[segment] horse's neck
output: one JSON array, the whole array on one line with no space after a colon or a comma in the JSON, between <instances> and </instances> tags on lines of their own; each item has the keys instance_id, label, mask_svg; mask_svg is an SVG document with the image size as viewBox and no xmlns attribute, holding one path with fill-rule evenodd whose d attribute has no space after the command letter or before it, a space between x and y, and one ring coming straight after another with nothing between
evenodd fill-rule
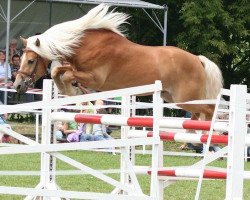
<instances>
[{"instance_id":1,"label":"horse's neck","mask_svg":"<svg viewBox=\"0 0 250 200\"><path fill-rule=\"evenodd\" d=\"M41 58L40 61L40 66L38 70L40 69L41 70L40 74L41 72L41 78L43 75L42 74L46 75L47 73L47 72L50 62L48 59Z\"/></svg>"}]
</instances>

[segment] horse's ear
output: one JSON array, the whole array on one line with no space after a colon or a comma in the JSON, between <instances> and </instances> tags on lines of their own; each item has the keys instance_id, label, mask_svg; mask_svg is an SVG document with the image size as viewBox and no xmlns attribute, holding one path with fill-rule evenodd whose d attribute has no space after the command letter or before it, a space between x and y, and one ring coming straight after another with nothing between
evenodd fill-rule
<instances>
[{"instance_id":1,"label":"horse's ear","mask_svg":"<svg viewBox=\"0 0 250 200\"><path fill-rule=\"evenodd\" d=\"M35 44L38 48L40 45L40 41L37 37Z\"/></svg>"},{"instance_id":2,"label":"horse's ear","mask_svg":"<svg viewBox=\"0 0 250 200\"><path fill-rule=\"evenodd\" d=\"M27 43L27 39L26 39L21 36L20 35L20 39L25 47L26 47Z\"/></svg>"}]
</instances>

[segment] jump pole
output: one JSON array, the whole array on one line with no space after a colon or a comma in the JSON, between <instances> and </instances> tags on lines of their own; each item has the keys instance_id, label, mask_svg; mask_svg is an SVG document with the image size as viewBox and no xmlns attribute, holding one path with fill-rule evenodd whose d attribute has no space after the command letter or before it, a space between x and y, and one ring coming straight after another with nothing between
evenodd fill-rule
<instances>
[{"instance_id":1,"label":"jump pole","mask_svg":"<svg viewBox=\"0 0 250 200\"><path fill-rule=\"evenodd\" d=\"M180 133L170 132L160 131L160 139L163 141L173 141L180 142L199 143L206 143L208 139L208 135L203 134L185 133ZM133 137L139 138L143 138L152 137L153 133L151 132L153 131L130 130L128 136L130 138L135 138ZM227 144L228 142L228 136L224 135L212 135L212 138L211 143L218 144ZM249 143L250 145L250 140Z\"/></svg>"},{"instance_id":2,"label":"jump pole","mask_svg":"<svg viewBox=\"0 0 250 200\"><path fill-rule=\"evenodd\" d=\"M109 125L128 126L153 127L154 119L154 117L130 117L126 116L108 115L95 115L80 113L82 114L70 113L66 113L62 116L60 112L53 112L50 119L55 120L53 119L64 121L75 121L79 123L92 123ZM209 131L211 126L211 122L209 121L191 120L181 119L175 120L177 119L169 119L160 117L159 122L159 126L162 128L184 129L188 129L203 130ZM228 124L224 122L216 122L213 127L214 131L228 131Z\"/></svg>"}]
</instances>

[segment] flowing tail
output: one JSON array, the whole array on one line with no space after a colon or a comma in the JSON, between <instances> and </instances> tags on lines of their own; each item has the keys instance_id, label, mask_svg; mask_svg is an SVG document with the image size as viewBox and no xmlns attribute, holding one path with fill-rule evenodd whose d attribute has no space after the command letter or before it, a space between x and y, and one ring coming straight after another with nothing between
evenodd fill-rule
<instances>
[{"instance_id":1,"label":"flowing tail","mask_svg":"<svg viewBox=\"0 0 250 200\"><path fill-rule=\"evenodd\" d=\"M213 62L204 56L200 55L201 56L198 56L203 65L205 69L206 75L206 99L215 99L223 86L223 79L221 71L217 65Z\"/></svg>"}]
</instances>

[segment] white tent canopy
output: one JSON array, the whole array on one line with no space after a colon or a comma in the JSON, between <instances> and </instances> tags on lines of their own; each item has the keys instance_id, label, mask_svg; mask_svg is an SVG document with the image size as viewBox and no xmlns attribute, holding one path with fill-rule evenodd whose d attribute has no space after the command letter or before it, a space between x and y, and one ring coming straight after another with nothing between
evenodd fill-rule
<instances>
[{"instance_id":1,"label":"white tent canopy","mask_svg":"<svg viewBox=\"0 0 250 200\"><path fill-rule=\"evenodd\" d=\"M105 3L117 6L130 7L140 8L145 9L165 9L165 6L162 6L138 0L32 0L0 0L0 49L5 49L6 43L7 15L8 5L8 1L10 1L10 27L9 38L18 38L22 35L23 36L28 37L37 33L43 32L51 26L55 24L74 19L78 18L82 16L96 4Z\"/></svg>"},{"instance_id":2,"label":"white tent canopy","mask_svg":"<svg viewBox=\"0 0 250 200\"><path fill-rule=\"evenodd\" d=\"M164 9L164 6L157 5L152 3L144 2L146 1L134 0L52 0L50 1L57 2L79 3L84 4L82 3L89 4L96 4L105 3L117 6L130 7L146 8L155 9Z\"/></svg>"}]
</instances>

